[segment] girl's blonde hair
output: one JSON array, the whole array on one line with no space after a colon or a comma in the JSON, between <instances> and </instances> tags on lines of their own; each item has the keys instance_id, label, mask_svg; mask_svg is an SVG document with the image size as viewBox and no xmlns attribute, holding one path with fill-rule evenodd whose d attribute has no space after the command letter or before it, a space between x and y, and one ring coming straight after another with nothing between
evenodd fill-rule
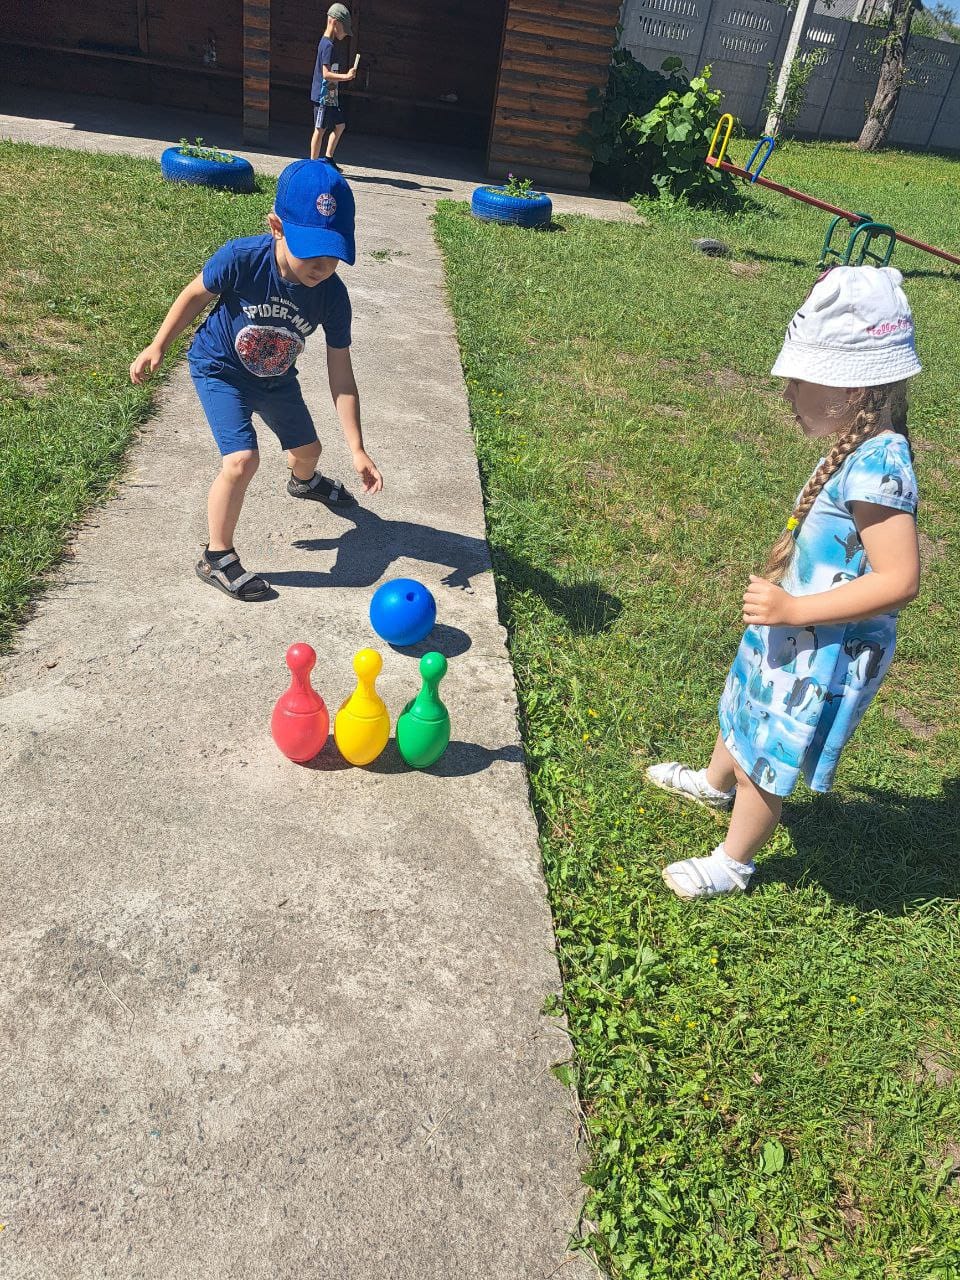
<instances>
[{"instance_id":1,"label":"girl's blonde hair","mask_svg":"<svg viewBox=\"0 0 960 1280\"><path fill-rule=\"evenodd\" d=\"M850 424L841 432L834 445L802 490L784 531L769 552L764 574L771 582L780 583L793 557L798 532L821 490L830 478L857 447L883 429L884 410L888 405L893 428L907 439L908 447L906 380L890 384L861 389L852 400L844 417L850 417Z\"/></svg>"}]
</instances>

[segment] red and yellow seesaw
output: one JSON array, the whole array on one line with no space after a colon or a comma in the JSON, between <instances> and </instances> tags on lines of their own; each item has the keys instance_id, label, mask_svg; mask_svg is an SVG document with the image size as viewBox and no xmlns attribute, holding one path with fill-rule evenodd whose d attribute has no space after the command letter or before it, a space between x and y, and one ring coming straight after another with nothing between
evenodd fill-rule
<instances>
[{"instance_id":1,"label":"red and yellow seesaw","mask_svg":"<svg viewBox=\"0 0 960 1280\"><path fill-rule=\"evenodd\" d=\"M765 134L757 144L745 167L741 168L724 159L734 124L733 114L725 113L717 123L705 163L750 183L760 185L834 215L824 240L818 265L822 269L837 263L860 265L868 262L878 265L888 264L898 241L960 266L960 257L898 232L891 225L875 222L869 214L844 210L800 191L760 176L774 149L776 139ZM841 223L849 223L852 229L844 247L834 245L835 231ZM874 241L883 247L874 250Z\"/></svg>"}]
</instances>

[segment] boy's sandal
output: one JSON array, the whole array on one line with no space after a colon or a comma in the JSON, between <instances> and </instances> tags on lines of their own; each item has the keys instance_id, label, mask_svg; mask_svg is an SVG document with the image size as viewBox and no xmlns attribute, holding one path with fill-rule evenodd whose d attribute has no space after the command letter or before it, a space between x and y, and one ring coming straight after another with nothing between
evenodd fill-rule
<instances>
[{"instance_id":1,"label":"boy's sandal","mask_svg":"<svg viewBox=\"0 0 960 1280\"><path fill-rule=\"evenodd\" d=\"M230 596L243 602L252 602L262 600L270 596L272 592L270 585L262 576L246 570L231 580L224 570L240 561L236 552L226 552L212 564L204 554L196 566L197 576Z\"/></svg>"},{"instance_id":2,"label":"boy's sandal","mask_svg":"<svg viewBox=\"0 0 960 1280\"><path fill-rule=\"evenodd\" d=\"M325 477L318 471L309 480L303 481L292 475L288 480L287 489L292 496L322 502L330 506L340 506L351 505L356 501L343 487L341 481L333 481Z\"/></svg>"}]
</instances>

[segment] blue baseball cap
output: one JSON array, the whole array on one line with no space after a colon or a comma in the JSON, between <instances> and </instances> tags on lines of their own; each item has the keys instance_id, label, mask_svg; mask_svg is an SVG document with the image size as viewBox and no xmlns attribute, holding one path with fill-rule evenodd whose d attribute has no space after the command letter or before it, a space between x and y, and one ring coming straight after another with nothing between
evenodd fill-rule
<instances>
[{"instance_id":1,"label":"blue baseball cap","mask_svg":"<svg viewBox=\"0 0 960 1280\"><path fill-rule=\"evenodd\" d=\"M353 194L347 182L333 165L324 160L303 159L288 165L282 172L278 180L274 211L283 223L284 237L291 253L298 258L329 256L338 258L350 265L355 264L355 240L354 236L355 206Z\"/></svg>"}]
</instances>

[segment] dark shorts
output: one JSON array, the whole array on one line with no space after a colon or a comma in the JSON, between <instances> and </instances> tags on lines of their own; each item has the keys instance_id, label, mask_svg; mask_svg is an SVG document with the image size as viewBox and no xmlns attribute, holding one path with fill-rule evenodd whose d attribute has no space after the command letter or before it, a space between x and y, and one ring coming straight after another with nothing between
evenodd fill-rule
<instances>
[{"instance_id":1,"label":"dark shorts","mask_svg":"<svg viewBox=\"0 0 960 1280\"><path fill-rule=\"evenodd\" d=\"M319 131L325 131L346 123L342 110L337 106L320 105L313 103L315 127Z\"/></svg>"},{"instance_id":2,"label":"dark shorts","mask_svg":"<svg viewBox=\"0 0 960 1280\"><path fill-rule=\"evenodd\" d=\"M257 437L251 418L255 412L276 435L283 449L291 449L315 442L317 435L311 415L304 401L295 371L280 378L250 379L233 378L225 374L217 361L196 362L191 360L189 364L194 385L221 454L258 449Z\"/></svg>"}]
</instances>

